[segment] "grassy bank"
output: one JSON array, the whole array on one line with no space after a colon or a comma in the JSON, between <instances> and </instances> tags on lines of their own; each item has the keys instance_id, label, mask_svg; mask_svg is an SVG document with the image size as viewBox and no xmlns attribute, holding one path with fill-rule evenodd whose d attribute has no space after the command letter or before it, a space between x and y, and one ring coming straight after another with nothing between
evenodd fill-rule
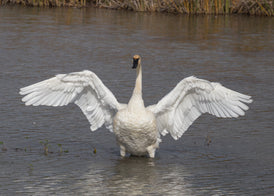
<instances>
[{"instance_id":1,"label":"grassy bank","mask_svg":"<svg viewBox=\"0 0 274 196\"><path fill-rule=\"evenodd\" d=\"M87 0L0 0L0 5L18 5L34 7L79 7L77 8L86 7L90 5L87 2Z\"/></svg>"},{"instance_id":2,"label":"grassy bank","mask_svg":"<svg viewBox=\"0 0 274 196\"><path fill-rule=\"evenodd\" d=\"M240 14L257 15L274 16L274 0L0 0L0 5L14 4L18 4L26 6L54 7L82 7L93 6L105 8L116 9L123 9L136 11L159 12L163 12L185 14Z\"/></svg>"},{"instance_id":3,"label":"grassy bank","mask_svg":"<svg viewBox=\"0 0 274 196\"><path fill-rule=\"evenodd\" d=\"M121 9L126 9L138 11L148 11L167 12L171 13L194 14L241 14L258 15L262 15L273 16L273 10L274 4L272 0L127 0L97 0L96 5L101 7Z\"/></svg>"}]
</instances>

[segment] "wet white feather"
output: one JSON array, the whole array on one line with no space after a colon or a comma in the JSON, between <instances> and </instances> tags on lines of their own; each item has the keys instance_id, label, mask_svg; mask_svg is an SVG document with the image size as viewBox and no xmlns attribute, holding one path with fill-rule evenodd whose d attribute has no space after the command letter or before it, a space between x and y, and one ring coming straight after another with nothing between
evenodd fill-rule
<instances>
[{"instance_id":1,"label":"wet white feather","mask_svg":"<svg viewBox=\"0 0 274 196\"><path fill-rule=\"evenodd\" d=\"M227 118L242 116L245 114L244 110L248 110L248 106L244 103L251 103L252 101L251 97L229 89L218 83L214 83L191 76L179 82L175 88L155 105L150 106L147 108L154 113L156 117L158 130L163 135L170 133L173 138L176 139L180 138L193 122L203 113L209 113L218 117Z\"/></svg>"},{"instance_id":2,"label":"wet white feather","mask_svg":"<svg viewBox=\"0 0 274 196\"><path fill-rule=\"evenodd\" d=\"M74 103L78 105L86 116L91 125L91 130L93 131L105 124L108 129L112 132L112 119L115 114L120 106L113 94L106 88L102 82L93 72L89 71L83 71L81 72L76 72L68 74L59 74L54 77L37 83L20 89L20 94L25 96L21 99L27 105L32 105L36 106L40 105L55 106L62 106L66 105L70 103Z\"/></svg>"}]
</instances>

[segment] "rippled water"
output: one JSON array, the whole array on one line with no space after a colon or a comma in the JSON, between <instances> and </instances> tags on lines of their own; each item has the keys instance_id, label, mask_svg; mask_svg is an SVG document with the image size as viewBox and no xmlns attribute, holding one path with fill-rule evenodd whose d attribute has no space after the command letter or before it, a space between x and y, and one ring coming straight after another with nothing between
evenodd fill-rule
<instances>
[{"instance_id":1,"label":"rippled water","mask_svg":"<svg viewBox=\"0 0 274 196\"><path fill-rule=\"evenodd\" d=\"M274 37L273 18L236 16L195 16L191 17L160 14L137 13L99 9L47 9L8 7L0 7L0 14L0 141L5 143L1 144L0 157L0 195L136 195L267 195L274 194L274 160L273 151L274 147L273 114ZM58 108L48 107L27 107L20 101L19 88L53 76L59 73L65 73L87 69L94 71L110 89L120 102L127 102L134 86L135 72L130 69L133 54L141 54L143 64L143 94L146 106L155 103L167 93L183 78L192 75L212 81L218 81L230 88L252 96L254 100L245 116L238 119L220 119L207 115L201 116L177 142L168 136L164 137L155 159L131 157L121 159L114 135L103 128L93 133L89 132L89 123L76 105ZM48 140L50 152L46 157L43 153L43 144ZM59 153L61 143L63 152Z\"/></svg>"}]
</instances>

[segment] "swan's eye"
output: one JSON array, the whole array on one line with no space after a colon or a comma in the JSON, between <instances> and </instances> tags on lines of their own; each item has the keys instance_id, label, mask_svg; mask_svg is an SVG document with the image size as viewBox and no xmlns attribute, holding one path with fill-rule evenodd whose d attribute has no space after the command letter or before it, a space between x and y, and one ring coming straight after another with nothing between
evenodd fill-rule
<instances>
[{"instance_id":1,"label":"swan's eye","mask_svg":"<svg viewBox=\"0 0 274 196\"><path fill-rule=\"evenodd\" d=\"M133 68L132 66L133 69L137 68L138 64L139 58L133 58Z\"/></svg>"}]
</instances>

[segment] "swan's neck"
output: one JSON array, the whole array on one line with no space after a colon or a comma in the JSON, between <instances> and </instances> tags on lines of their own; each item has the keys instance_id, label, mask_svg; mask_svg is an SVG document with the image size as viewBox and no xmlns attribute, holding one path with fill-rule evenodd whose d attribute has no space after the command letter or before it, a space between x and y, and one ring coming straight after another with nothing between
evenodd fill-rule
<instances>
[{"instance_id":1,"label":"swan's neck","mask_svg":"<svg viewBox=\"0 0 274 196\"><path fill-rule=\"evenodd\" d=\"M130 109L134 110L135 112L138 109L143 109L144 107L144 103L142 97L142 68L140 63L137 68L137 75L135 85L135 89L134 87L133 93L128 105Z\"/></svg>"},{"instance_id":2,"label":"swan's neck","mask_svg":"<svg viewBox=\"0 0 274 196\"><path fill-rule=\"evenodd\" d=\"M135 86L133 93L134 94L138 94L142 96L142 68L140 63L137 68L137 75L136 79Z\"/></svg>"}]
</instances>

